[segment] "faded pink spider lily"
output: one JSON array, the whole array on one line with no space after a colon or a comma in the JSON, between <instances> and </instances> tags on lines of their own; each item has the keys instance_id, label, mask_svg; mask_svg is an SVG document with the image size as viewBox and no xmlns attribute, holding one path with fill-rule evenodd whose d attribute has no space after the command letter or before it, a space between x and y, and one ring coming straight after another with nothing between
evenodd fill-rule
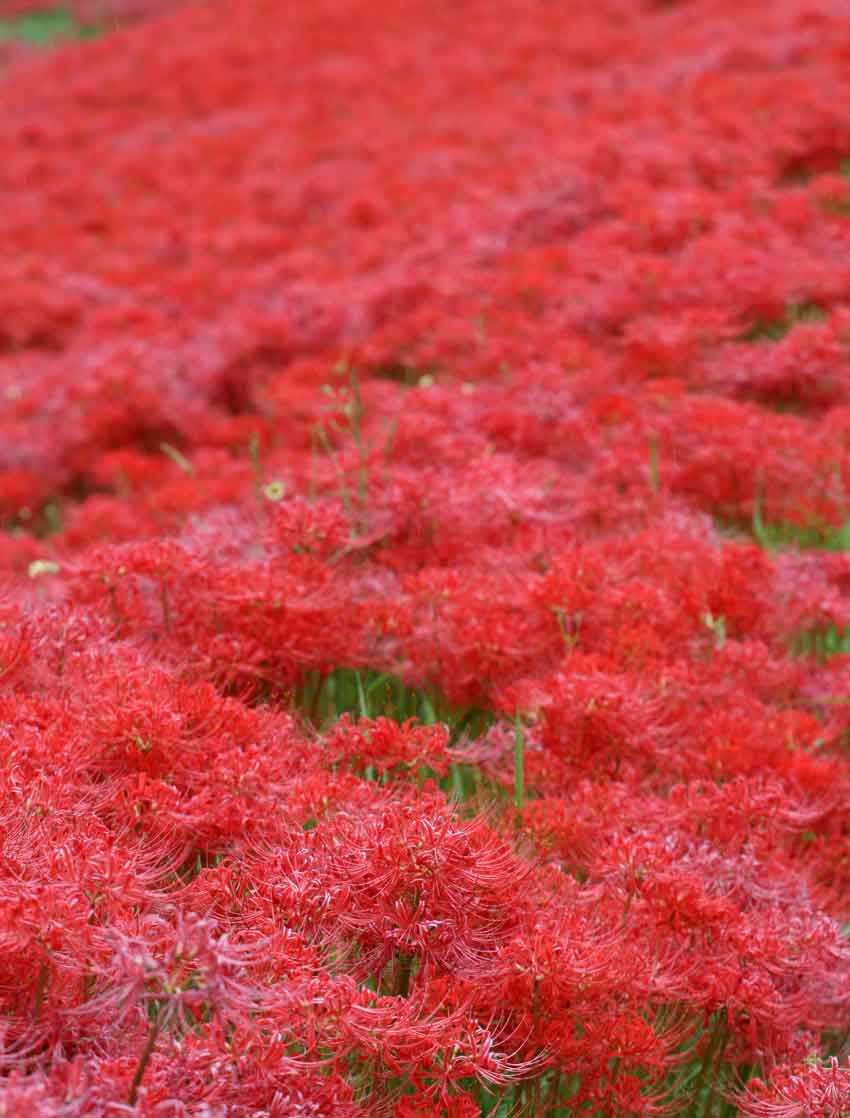
<instances>
[{"instance_id":1,"label":"faded pink spider lily","mask_svg":"<svg viewBox=\"0 0 850 1118\"><path fill-rule=\"evenodd\" d=\"M77 1012L86 1019L110 1020L119 1028L130 1018L141 1015L150 1022L129 1093L129 1103L134 1106L144 1073L160 1035L171 1030L181 1031L211 1017L234 1026L245 1026L263 1004L263 991L250 983L250 974L262 956L262 942L236 944L210 920L186 915L177 910L171 921L154 915L143 919L136 934L106 931L103 938L112 946L112 955L94 972L99 989Z\"/></svg>"}]
</instances>

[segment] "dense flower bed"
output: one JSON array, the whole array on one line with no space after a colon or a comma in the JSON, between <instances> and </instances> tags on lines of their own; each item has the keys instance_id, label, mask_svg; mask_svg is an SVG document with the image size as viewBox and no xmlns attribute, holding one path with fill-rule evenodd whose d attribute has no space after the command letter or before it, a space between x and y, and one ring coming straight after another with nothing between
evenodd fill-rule
<instances>
[{"instance_id":1,"label":"dense flower bed","mask_svg":"<svg viewBox=\"0 0 850 1118\"><path fill-rule=\"evenodd\" d=\"M234 1118L689 1114L699 1118L836 1118L850 1111L850 662L843 653L850 617L850 265L850 19L845 0L571 0L570 5L523 0L313 0L188 4L85 45L68 45L0 77L0 563L0 840L0 1116Z\"/></svg>"}]
</instances>

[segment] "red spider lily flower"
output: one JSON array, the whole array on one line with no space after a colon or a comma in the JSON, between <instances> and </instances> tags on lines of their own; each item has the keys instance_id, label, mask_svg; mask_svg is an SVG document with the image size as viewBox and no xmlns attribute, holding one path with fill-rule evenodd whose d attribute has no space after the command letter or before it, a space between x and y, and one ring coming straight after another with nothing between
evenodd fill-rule
<instances>
[{"instance_id":1,"label":"red spider lily flower","mask_svg":"<svg viewBox=\"0 0 850 1118\"><path fill-rule=\"evenodd\" d=\"M353 723L349 716L343 715L335 724L325 743L329 761L335 764L344 763L363 773L369 765L390 776L417 772L424 765L441 776L446 776L449 764L447 750L450 730L444 725L417 725L414 719L409 719L401 725L388 718L380 717L371 722L362 718Z\"/></svg>"},{"instance_id":2,"label":"red spider lily flower","mask_svg":"<svg viewBox=\"0 0 850 1118\"><path fill-rule=\"evenodd\" d=\"M356 975L378 975L396 955L418 963L422 975L441 969L461 976L483 975L497 967L497 947L515 928L530 867L518 861L509 843L498 837L483 819L463 819L441 797L423 795L419 797L382 797L370 810L357 814L340 813L318 827L311 845L317 899L322 896L320 913L336 932L357 945L359 955L352 961Z\"/></svg>"},{"instance_id":3,"label":"red spider lily flower","mask_svg":"<svg viewBox=\"0 0 850 1118\"><path fill-rule=\"evenodd\" d=\"M835 1057L826 1063L815 1058L794 1066L782 1066L774 1069L766 1082L760 1079L751 1080L746 1091L739 1094L735 1099L746 1118L841 1118L850 1104L850 1069L842 1066Z\"/></svg>"}]
</instances>

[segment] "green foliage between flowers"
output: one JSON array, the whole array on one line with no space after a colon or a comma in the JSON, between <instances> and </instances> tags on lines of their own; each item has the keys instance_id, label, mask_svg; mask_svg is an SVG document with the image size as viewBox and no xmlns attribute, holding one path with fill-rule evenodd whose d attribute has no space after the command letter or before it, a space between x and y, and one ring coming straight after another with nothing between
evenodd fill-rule
<instances>
[{"instance_id":1,"label":"green foliage between flowers","mask_svg":"<svg viewBox=\"0 0 850 1118\"><path fill-rule=\"evenodd\" d=\"M773 342L778 341L785 337L797 323L816 322L823 320L825 316L823 309L816 304L804 302L790 304L784 316L776 320L756 322L753 326L742 335L741 340L747 342Z\"/></svg>"},{"instance_id":2,"label":"green foliage between flowers","mask_svg":"<svg viewBox=\"0 0 850 1118\"><path fill-rule=\"evenodd\" d=\"M425 724L443 722L451 728L453 741L457 741L464 735L478 737L494 722L494 715L478 707L457 708L451 705L438 690L411 687L397 676L372 669L357 669L342 667L325 674L311 671L295 696L295 705L306 714L317 727L325 727L346 713L368 718L389 717L401 722L414 718Z\"/></svg>"},{"instance_id":3,"label":"green foliage between flowers","mask_svg":"<svg viewBox=\"0 0 850 1118\"><path fill-rule=\"evenodd\" d=\"M70 10L62 7L24 14L15 18L0 18L0 44L12 42L23 42L40 47L46 47L63 41L89 39L101 33L98 27L79 22Z\"/></svg>"},{"instance_id":4,"label":"green foliage between flowers","mask_svg":"<svg viewBox=\"0 0 850 1118\"><path fill-rule=\"evenodd\" d=\"M389 717L399 722L415 719L424 724L445 723L451 731L451 744L455 745L465 738L479 738L497 721L492 712L477 707L459 708L452 706L438 690L412 688L397 676L372 669L360 670L342 667L325 674L311 672L294 697L294 705L318 728L328 728L344 713L365 718ZM470 800L480 788L480 774L475 766L462 763L451 764L449 777L440 782L444 789L460 800Z\"/></svg>"}]
</instances>

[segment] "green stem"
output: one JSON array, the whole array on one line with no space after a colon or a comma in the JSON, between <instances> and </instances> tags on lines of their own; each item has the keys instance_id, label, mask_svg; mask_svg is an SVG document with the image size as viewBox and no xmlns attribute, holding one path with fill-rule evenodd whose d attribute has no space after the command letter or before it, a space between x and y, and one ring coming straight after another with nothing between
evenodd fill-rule
<instances>
[{"instance_id":1,"label":"green stem","mask_svg":"<svg viewBox=\"0 0 850 1118\"><path fill-rule=\"evenodd\" d=\"M157 1014L150 1026L131 1085L128 1097L128 1106L135 1107L138 1095L138 1091L155 1046L160 1030L161 1025L159 1012Z\"/></svg>"},{"instance_id":2,"label":"green stem","mask_svg":"<svg viewBox=\"0 0 850 1118\"><path fill-rule=\"evenodd\" d=\"M654 435L649 440L650 487L653 493L658 496L660 490L660 480L658 439Z\"/></svg>"},{"instance_id":3,"label":"green stem","mask_svg":"<svg viewBox=\"0 0 850 1118\"><path fill-rule=\"evenodd\" d=\"M49 982L50 974L50 970L49 965L45 962L40 969L37 979L34 1009L34 1018L37 1020L40 1014Z\"/></svg>"},{"instance_id":4,"label":"green stem","mask_svg":"<svg viewBox=\"0 0 850 1118\"><path fill-rule=\"evenodd\" d=\"M524 766L524 737L519 713L517 713L515 723L514 770L514 804L516 811L516 819L518 827L521 822L521 813L524 805L525 793Z\"/></svg>"},{"instance_id":5,"label":"green stem","mask_svg":"<svg viewBox=\"0 0 850 1118\"><path fill-rule=\"evenodd\" d=\"M412 957L405 953L399 953L396 962L396 995L403 997L407 997L409 993L412 965Z\"/></svg>"},{"instance_id":6,"label":"green stem","mask_svg":"<svg viewBox=\"0 0 850 1118\"><path fill-rule=\"evenodd\" d=\"M725 1018L722 1015L710 1040L695 1091L695 1113L698 1118L704 1118L711 1113L714 1093L710 1082L712 1074L719 1065L726 1047L727 1039L727 1026Z\"/></svg>"}]
</instances>

